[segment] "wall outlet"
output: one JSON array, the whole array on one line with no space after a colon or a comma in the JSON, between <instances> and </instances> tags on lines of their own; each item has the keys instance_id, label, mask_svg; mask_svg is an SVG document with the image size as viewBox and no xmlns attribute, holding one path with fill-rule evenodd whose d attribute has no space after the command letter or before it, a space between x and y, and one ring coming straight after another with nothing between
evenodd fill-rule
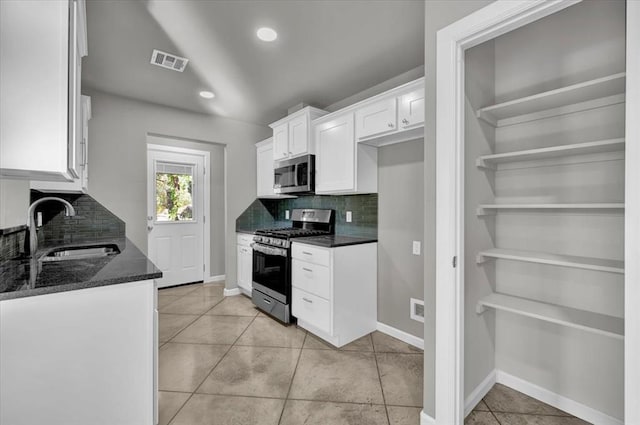
<instances>
[{"instance_id":1,"label":"wall outlet","mask_svg":"<svg viewBox=\"0 0 640 425\"><path fill-rule=\"evenodd\" d=\"M410 300L410 319L418 321L424 323L424 301L412 298Z\"/></svg>"},{"instance_id":2,"label":"wall outlet","mask_svg":"<svg viewBox=\"0 0 640 425\"><path fill-rule=\"evenodd\" d=\"M286 220L290 219L290 212L289 210L285 210L285 219L288 219Z\"/></svg>"},{"instance_id":3,"label":"wall outlet","mask_svg":"<svg viewBox=\"0 0 640 425\"><path fill-rule=\"evenodd\" d=\"M346 211L346 222L352 222L352 212L350 211Z\"/></svg>"},{"instance_id":4,"label":"wall outlet","mask_svg":"<svg viewBox=\"0 0 640 425\"><path fill-rule=\"evenodd\" d=\"M413 250L413 255L420 255L421 251L421 242L419 241L413 241L413 245L412 252Z\"/></svg>"}]
</instances>

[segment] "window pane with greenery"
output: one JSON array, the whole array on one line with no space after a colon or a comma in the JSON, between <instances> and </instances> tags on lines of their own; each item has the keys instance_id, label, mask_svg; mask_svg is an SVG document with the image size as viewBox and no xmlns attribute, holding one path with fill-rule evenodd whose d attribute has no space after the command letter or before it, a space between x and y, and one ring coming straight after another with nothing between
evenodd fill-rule
<instances>
[{"instance_id":1,"label":"window pane with greenery","mask_svg":"<svg viewBox=\"0 0 640 425\"><path fill-rule=\"evenodd\" d=\"M193 174L191 166L185 166L169 164L158 164L156 174L156 221L193 221Z\"/></svg>"}]
</instances>

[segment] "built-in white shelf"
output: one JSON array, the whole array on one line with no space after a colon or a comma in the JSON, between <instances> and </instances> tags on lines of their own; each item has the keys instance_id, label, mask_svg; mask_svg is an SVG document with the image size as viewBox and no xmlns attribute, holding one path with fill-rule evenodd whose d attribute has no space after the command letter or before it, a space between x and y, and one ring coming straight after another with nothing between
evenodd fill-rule
<instances>
[{"instance_id":1,"label":"built-in white shelf","mask_svg":"<svg viewBox=\"0 0 640 425\"><path fill-rule=\"evenodd\" d=\"M494 214L500 210L559 210L563 211L580 210L586 211L593 210L624 210L624 203L556 203L537 203L533 204L482 204L477 207L477 216Z\"/></svg>"},{"instance_id":2,"label":"built-in white shelf","mask_svg":"<svg viewBox=\"0 0 640 425\"><path fill-rule=\"evenodd\" d=\"M624 262L615 260L586 257L573 256L542 252L520 250L500 249L495 248L482 251L477 254L476 259L477 263L483 263L490 259L501 259L559 266L623 274L624 272Z\"/></svg>"},{"instance_id":3,"label":"built-in white shelf","mask_svg":"<svg viewBox=\"0 0 640 425\"><path fill-rule=\"evenodd\" d=\"M488 308L505 311L553 323L619 339L624 339L624 319L597 313L532 300L498 293L494 293L479 300L476 309L477 313L482 314Z\"/></svg>"},{"instance_id":4,"label":"built-in white shelf","mask_svg":"<svg viewBox=\"0 0 640 425\"><path fill-rule=\"evenodd\" d=\"M581 143L518 151L480 156L476 160L477 167L495 169L497 164L511 162L539 160L566 156L592 154L620 151L625 150L625 139L624 138L613 139Z\"/></svg>"},{"instance_id":5,"label":"built-in white shelf","mask_svg":"<svg viewBox=\"0 0 640 425\"><path fill-rule=\"evenodd\" d=\"M576 84L489 106L479 109L476 113L477 117L496 127L500 127L564 114L577 112L610 105L624 102L625 84L625 72L616 74Z\"/></svg>"}]
</instances>

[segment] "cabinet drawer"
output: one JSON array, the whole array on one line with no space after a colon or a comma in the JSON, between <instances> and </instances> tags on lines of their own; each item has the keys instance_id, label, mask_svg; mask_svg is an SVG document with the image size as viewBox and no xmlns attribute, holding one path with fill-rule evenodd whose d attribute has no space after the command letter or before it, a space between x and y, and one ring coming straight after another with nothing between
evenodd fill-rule
<instances>
[{"instance_id":1,"label":"cabinet drawer","mask_svg":"<svg viewBox=\"0 0 640 425\"><path fill-rule=\"evenodd\" d=\"M294 242L292 246L292 258L324 266L330 266L330 253L328 249L319 248L308 245L299 244Z\"/></svg>"},{"instance_id":2,"label":"cabinet drawer","mask_svg":"<svg viewBox=\"0 0 640 425\"><path fill-rule=\"evenodd\" d=\"M299 319L304 321L328 334L332 334L331 329L331 309L329 301L294 287L292 290L292 314Z\"/></svg>"},{"instance_id":3,"label":"cabinet drawer","mask_svg":"<svg viewBox=\"0 0 640 425\"><path fill-rule=\"evenodd\" d=\"M326 266L319 265L296 259L293 259L292 264L292 286L296 287L310 293L329 300L330 298L330 277L329 268Z\"/></svg>"},{"instance_id":4,"label":"cabinet drawer","mask_svg":"<svg viewBox=\"0 0 640 425\"><path fill-rule=\"evenodd\" d=\"M253 235L249 234L239 233L237 235L237 243L238 245L249 246L252 242L253 244Z\"/></svg>"},{"instance_id":5,"label":"cabinet drawer","mask_svg":"<svg viewBox=\"0 0 640 425\"><path fill-rule=\"evenodd\" d=\"M386 99L364 107L357 110L355 115L356 127L356 138L361 139L396 130L396 98Z\"/></svg>"}]
</instances>

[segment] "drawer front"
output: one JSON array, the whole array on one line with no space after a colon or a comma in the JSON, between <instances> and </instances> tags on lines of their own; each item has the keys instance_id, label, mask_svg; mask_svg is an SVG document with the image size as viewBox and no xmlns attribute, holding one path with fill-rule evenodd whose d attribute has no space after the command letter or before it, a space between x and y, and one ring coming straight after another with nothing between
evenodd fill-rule
<instances>
[{"instance_id":1,"label":"drawer front","mask_svg":"<svg viewBox=\"0 0 640 425\"><path fill-rule=\"evenodd\" d=\"M319 265L296 259L293 259L292 264L292 286L296 287L310 293L329 300L330 298L330 275L328 267Z\"/></svg>"},{"instance_id":2,"label":"drawer front","mask_svg":"<svg viewBox=\"0 0 640 425\"><path fill-rule=\"evenodd\" d=\"M292 290L292 314L299 319L308 323L329 334L332 334L331 329L331 309L329 301L316 296L307 292L294 287Z\"/></svg>"},{"instance_id":3,"label":"drawer front","mask_svg":"<svg viewBox=\"0 0 640 425\"><path fill-rule=\"evenodd\" d=\"M330 253L329 249L325 249L297 243L294 242L292 246L292 258L328 267L330 264Z\"/></svg>"},{"instance_id":4,"label":"drawer front","mask_svg":"<svg viewBox=\"0 0 640 425\"><path fill-rule=\"evenodd\" d=\"M239 233L237 233L237 243L238 245L249 246L252 242L253 244L253 235L249 234Z\"/></svg>"}]
</instances>

